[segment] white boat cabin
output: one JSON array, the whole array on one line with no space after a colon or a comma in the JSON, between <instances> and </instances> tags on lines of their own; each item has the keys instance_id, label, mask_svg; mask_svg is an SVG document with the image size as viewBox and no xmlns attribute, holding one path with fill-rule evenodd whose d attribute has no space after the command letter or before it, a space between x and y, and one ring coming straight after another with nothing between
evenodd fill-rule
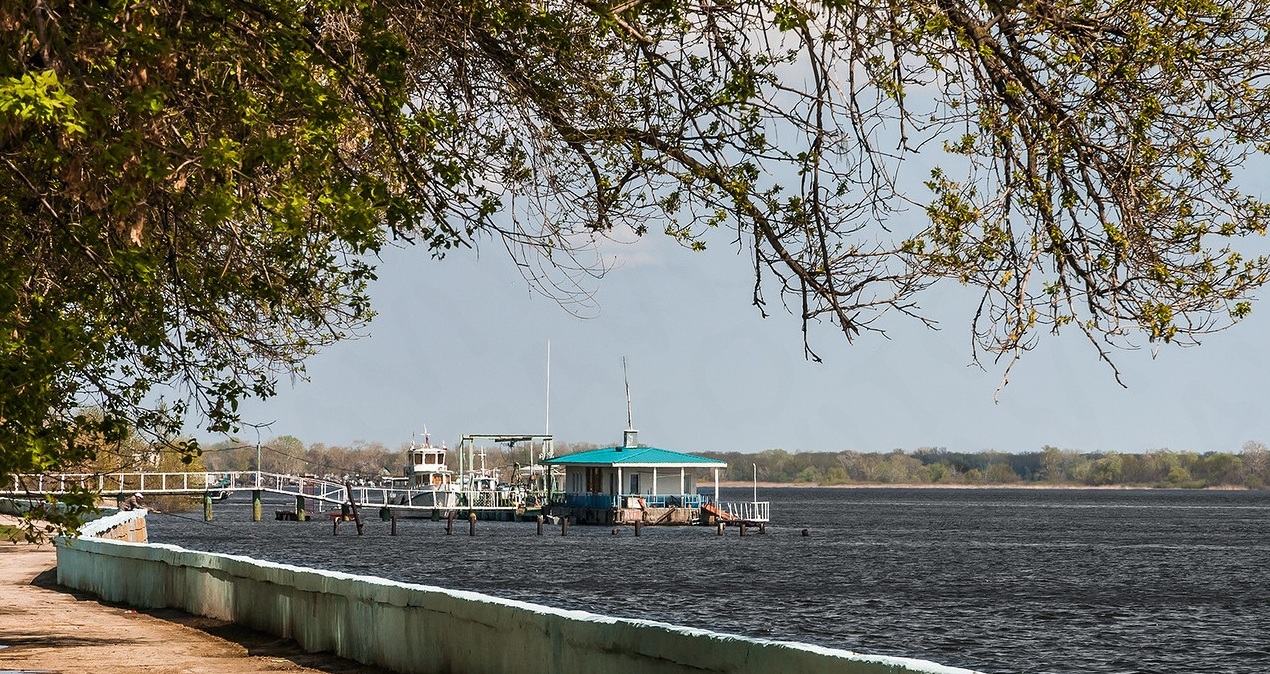
<instances>
[{"instance_id":1,"label":"white boat cabin","mask_svg":"<svg viewBox=\"0 0 1270 674\"><path fill-rule=\"evenodd\" d=\"M413 490L445 487L451 484L453 474L446 464L446 454L448 450L445 446L437 447L432 446L426 440L422 446L412 445L408 453L410 462L405 468L405 474L409 481L409 488Z\"/></svg>"}]
</instances>

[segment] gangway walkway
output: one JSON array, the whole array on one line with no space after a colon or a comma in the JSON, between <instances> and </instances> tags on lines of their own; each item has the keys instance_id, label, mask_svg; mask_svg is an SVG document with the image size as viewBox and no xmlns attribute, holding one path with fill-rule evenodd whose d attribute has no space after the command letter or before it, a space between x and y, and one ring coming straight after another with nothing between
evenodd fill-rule
<instances>
[{"instance_id":1,"label":"gangway walkway","mask_svg":"<svg viewBox=\"0 0 1270 674\"><path fill-rule=\"evenodd\" d=\"M0 486L0 497L38 497L63 495L75 490L86 490L121 499L133 493L148 495L202 495L209 498L224 496L240 491L253 491L253 500L259 499L256 492L279 494L340 506L354 502L361 507L391 506L394 511L430 513L435 507L409 505L415 495L429 492L407 488L349 484L330 479L255 471L233 472L129 472L109 473L17 474ZM460 491L457 510L470 511L515 509L517 505L512 494L499 492Z\"/></svg>"},{"instance_id":2,"label":"gangway walkway","mask_svg":"<svg viewBox=\"0 0 1270 674\"><path fill-rule=\"evenodd\" d=\"M717 521L728 524L764 524L770 521L770 502L752 501L754 502L732 502L706 503L701 506L703 512L715 517Z\"/></svg>"}]
</instances>

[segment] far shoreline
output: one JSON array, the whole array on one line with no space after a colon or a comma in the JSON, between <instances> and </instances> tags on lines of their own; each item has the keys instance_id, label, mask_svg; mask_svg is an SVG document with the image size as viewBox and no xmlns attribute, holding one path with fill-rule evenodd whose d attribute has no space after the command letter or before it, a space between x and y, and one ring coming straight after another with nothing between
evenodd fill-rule
<instances>
[{"instance_id":1,"label":"far shoreline","mask_svg":"<svg viewBox=\"0 0 1270 674\"><path fill-rule=\"evenodd\" d=\"M1020 483L984 484L897 483L852 483L822 484L814 482L798 482L738 481L731 480L718 482L720 487L737 488L753 487L766 488L781 488L872 489L935 489L988 490L1011 489L1048 490L1143 490L1214 491L1254 491L1246 486L1226 485L1193 488L1165 486L1141 485L1075 485ZM697 482L698 489L710 486L710 482Z\"/></svg>"}]
</instances>

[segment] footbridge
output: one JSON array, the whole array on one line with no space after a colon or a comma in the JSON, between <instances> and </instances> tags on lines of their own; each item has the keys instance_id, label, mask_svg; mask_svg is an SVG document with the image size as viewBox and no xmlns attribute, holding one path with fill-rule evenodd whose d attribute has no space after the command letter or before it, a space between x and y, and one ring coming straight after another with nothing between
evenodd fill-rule
<instances>
[{"instance_id":1,"label":"footbridge","mask_svg":"<svg viewBox=\"0 0 1270 674\"><path fill-rule=\"evenodd\" d=\"M210 520L210 501L226 498L238 491L252 492L254 519L260 520L260 497L266 493L287 495L296 499L296 514L302 517L307 501L316 501L320 512L324 503L336 507L352 506L381 508L390 506L394 515L427 517L436 509L431 506L409 506L414 496L425 492L398 487L356 484L311 476L300 476L259 471L233 472L126 472L104 473L26 474L14 476L0 485L0 497L27 498L55 497L77 491L90 491L121 502L136 492L148 496L171 495L203 496L206 516ZM461 491L458 510L470 511L516 508L512 495L473 491L466 499Z\"/></svg>"}]
</instances>

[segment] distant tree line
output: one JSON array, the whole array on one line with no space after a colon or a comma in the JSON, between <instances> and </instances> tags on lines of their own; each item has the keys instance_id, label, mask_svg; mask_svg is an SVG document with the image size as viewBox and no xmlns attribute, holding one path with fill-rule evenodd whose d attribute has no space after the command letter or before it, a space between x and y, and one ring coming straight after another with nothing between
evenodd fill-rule
<instances>
[{"instance_id":1,"label":"distant tree line","mask_svg":"<svg viewBox=\"0 0 1270 674\"><path fill-rule=\"evenodd\" d=\"M409 442L395 449L390 449L378 442L355 442L350 445L327 445L321 442L308 444L293 436L285 435L261 441L258 452L256 443L233 440L222 441L203 448L203 461L208 470L214 472L254 471L258 469L267 472L298 475L303 474L367 477L379 477L386 471L392 475L401 475L405 463Z\"/></svg>"},{"instance_id":2,"label":"distant tree line","mask_svg":"<svg viewBox=\"0 0 1270 674\"><path fill-rule=\"evenodd\" d=\"M1173 451L1165 448L1142 453L1088 452L1046 446L1038 452L1011 453L992 451L968 453L924 446L910 453L897 449L889 453L831 452L796 452L774 449L754 454L735 452L697 452L703 456L726 461L729 465L721 479L747 481L756 477L761 481L781 483L810 483L822 485L881 484L992 485L1028 484L1062 486L1123 486L1180 488L1241 487L1260 489L1270 484L1270 452L1263 443L1249 441L1240 453Z\"/></svg>"},{"instance_id":3,"label":"distant tree line","mask_svg":"<svg viewBox=\"0 0 1270 674\"><path fill-rule=\"evenodd\" d=\"M1185 488L1227 487L1266 488L1270 483L1270 452L1264 443L1249 441L1239 453L1153 450L1142 453L1089 452L1045 446L1040 451L1016 453L994 451L954 452L938 447L922 447L910 452L898 449L888 453L836 452L793 452L777 448L753 454L737 452L696 452L700 455L729 463L721 479L747 482L755 477L764 482L825 485L872 484L1114 486ZM263 440L260 451L262 469L269 472L367 478L403 474L409 442L391 450L378 442L357 442L350 445L307 444L291 435ZM204 446L203 465L213 472L256 470L256 444L231 440ZM486 446L486 466L507 470L530 463L527 447ZM555 454L562 455L598 447L594 443L555 443ZM451 467L457 467L457 458L450 456Z\"/></svg>"}]
</instances>

